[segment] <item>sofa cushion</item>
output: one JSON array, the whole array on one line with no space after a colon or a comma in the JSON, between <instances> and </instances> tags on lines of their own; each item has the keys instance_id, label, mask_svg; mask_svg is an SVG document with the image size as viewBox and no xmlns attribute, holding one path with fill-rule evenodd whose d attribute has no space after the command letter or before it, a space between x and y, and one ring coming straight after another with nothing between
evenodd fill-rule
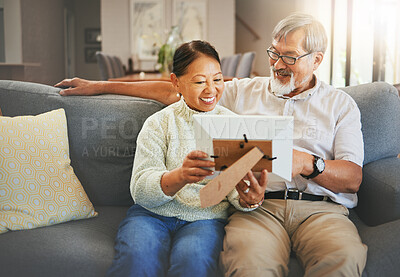
<instances>
[{"instance_id":1,"label":"sofa cushion","mask_svg":"<svg viewBox=\"0 0 400 277\"><path fill-rule=\"evenodd\" d=\"M16 277L19 276L31 276L52 277L57 276L92 277L104 276L114 257L114 243L119 224L126 215L128 207L116 207L96 206L99 216L91 219L69 222L31 230L26 230L10 232L0 235L0 241L1 249L8 251L0 251L0 276Z\"/></svg>"},{"instance_id":2,"label":"sofa cushion","mask_svg":"<svg viewBox=\"0 0 400 277\"><path fill-rule=\"evenodd\" d=\"M391 276L395 277L399 276L400 268L400 264L397 259L400 255L400 236L398 235L400 232L400 220L393 221L373 227L366 225L357 215L354 210L350 210L349 218L353 221L360 235L362 242L368 246L367 259L366 266L362 274L363 277L385 276L386 277Z\"/></svg>"},{"instance_id":3,"label":"sofa cushion","mask_svg":"<svg viewBox=\"0 0 400 277\"><path fill-rule=\"evenodd\" d=\"M35 116L9 117L0 117L0 179L4 180L0 184L0 233L10 230L30 229L62 222L92 217L97 215L90 201L70 165L67 131L67 124L64 109L60 109Z\"/></svg>"},{"instance_id":4,"label":"sofa cushion","mask_svg":"<svg viewBox=\"0 0 400 277\"><path fill-rule=\"evenodd\" d=\"M364 164L383 158L397 156L400 152L400 145L399 141L400 135L400 99L396 88L389 84L384 82L376 82L360 85L347 87L342 89L352 96L356 102L360 110L365 153L364 160Z\"/></svg>"},{"instance_id":5,"label":"sofa cushion","mask_svg":"<svg viewBox=\"0 0 400 277\"><path fill-rule=\"evenodd\" d=\"M358 192L359 200L358 205L355 210L361 219L368 225L376 225L388 222L396 219L400 219L400 177L399 173L400 165L400 159L396 157L392 157L372 162L364 166L363 171L363 180Z\"/></svg>"},{"instance_id":6,"label":"sofa cushion","mask_svg":"<svg viewBox=\"0 0 400 277\"><path fill-rule=\"evenodd\" d=\"M3 113L8 116L25 115L33 115L59 108L64 108L67 116L71 163L88 196L94 205L125 205L130 206L133 202L130 194L129 187L136 144L136 137L147 117L165 106L156 101L139 98L117 95L83 96L73 96L63 97L59 95L59 88L34 83L0 80L0 101Z\"/></svg>"}]
</instances>

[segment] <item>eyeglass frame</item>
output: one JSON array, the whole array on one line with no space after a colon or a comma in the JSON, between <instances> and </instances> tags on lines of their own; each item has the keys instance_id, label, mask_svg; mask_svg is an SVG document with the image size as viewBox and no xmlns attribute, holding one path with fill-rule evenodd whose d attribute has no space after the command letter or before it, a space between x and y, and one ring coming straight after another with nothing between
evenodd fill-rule
<instances>
[{"instance_id":1,"label":"eyeglass frame","mask_svg":"<svg viewBox=\"0 0 400 277\"><path fill-rule=\"evenodd\" d=\"M285 55L279 55L279 54L275 52L270 49L267 49L267 53L269 57L270 58L275 61L278 61L280 58L285 64L290 65L295 65L296 61L300 59L313 53L315 52L310 52L300 56L296 57L289 56ZM289 58L294 60L293 64L288 63L283 60L282 57L284 57ZM276 59L272 58L270 54L270 53L274 53L273 54L278 56L278 58Z\"/></svg>"}]
</instances>

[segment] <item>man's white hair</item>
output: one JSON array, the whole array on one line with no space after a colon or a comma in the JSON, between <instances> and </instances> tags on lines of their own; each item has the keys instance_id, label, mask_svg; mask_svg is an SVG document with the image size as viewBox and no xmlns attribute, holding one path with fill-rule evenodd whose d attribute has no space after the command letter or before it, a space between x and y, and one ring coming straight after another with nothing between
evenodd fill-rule
<instances>
[{"instance_id":1,"label":"man's white hair","mask_svg":"<svg viewBox=\"0 0 400 277\"><path fill-rule=\"evenodd\" d=\"M320 52L325 53L327 46L327 37L326 32L322 24L312 16L307 14L299 13L294 13L285 18L278 23L274 29L272 33L272 40L280 41L283 37L285 39L288 34L294 31L301 29L304 31L305 37L303 47L305 51L309 53L316 52Z\"/></svg>"}]
</instances>

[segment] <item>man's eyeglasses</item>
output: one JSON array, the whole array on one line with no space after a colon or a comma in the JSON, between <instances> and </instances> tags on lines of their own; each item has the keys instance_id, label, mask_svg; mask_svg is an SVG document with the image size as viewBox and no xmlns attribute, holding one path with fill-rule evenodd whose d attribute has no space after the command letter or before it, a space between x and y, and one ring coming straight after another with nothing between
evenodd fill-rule
<instances>
[{"instance_id":1,"label":"man's eyeglasses","mask_svg":"<svg viewBox=\"0 0 400 277\"><path fill-rule=\"evenodd\" d=\"M267 49L268 56L273 60L278 61L280 57L282 61L286 64L290 65L294 65L295 64L297 60L313 53L313 52L308 53L300 56L298 57L293 57L284 55L280 55L276 53L269 49Z\"/></svg>"}]
</instances>

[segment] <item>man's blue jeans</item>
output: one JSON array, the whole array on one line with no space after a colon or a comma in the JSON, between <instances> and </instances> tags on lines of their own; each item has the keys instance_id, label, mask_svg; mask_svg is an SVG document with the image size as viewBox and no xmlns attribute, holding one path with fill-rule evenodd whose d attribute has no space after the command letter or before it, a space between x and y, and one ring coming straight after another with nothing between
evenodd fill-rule
<instances>
[{"instance_id":1,"label":"man's blue jeans","mask_svg":"<svg viewBox=\"0 0 400 277\"><path fill-rule=\"evenodd\" d=\"M222 219L202 220L191 222L185 221L172 217L164 217L151 212L138 205L133 205L128 211L126 218L121 223L117 234L115 247L116 253L112 265L108 272L108 276L139 277L151 276L156 277L168 276L175 277L179 276L202 277L208 276L212 277L221 275L219 267L219 257L222 247L224 233L224 227L227 221Z\"/></svg>"}]
</instances>

